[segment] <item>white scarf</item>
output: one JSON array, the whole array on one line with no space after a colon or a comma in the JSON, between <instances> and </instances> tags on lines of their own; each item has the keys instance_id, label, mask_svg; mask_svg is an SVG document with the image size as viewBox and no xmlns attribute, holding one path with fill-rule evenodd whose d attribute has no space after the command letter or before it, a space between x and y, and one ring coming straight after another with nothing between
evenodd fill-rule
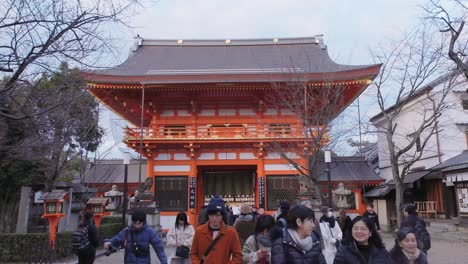
<instances>
[{"instance_id":1,"label":"white scarf","mask_svg":"<svg viewBox=\"0 0 468 264\"><path fill-rule=\"evenodd\" d=\"M295 229L287 229L287 230L291 236L292 240L300 247L304 250L307 251L311 250L313 246L313 244L312 237L310 236L305 237L307 238L301 239Z\"/></svg>"},{"instance_id":2,"label":"white scarf","mask_svg":"<svg viewBox=\"0 0 468 264\"><path fill-rule=\"evenodd\" d=\"M414 261L418 258L420 254L420 251L417 247L415 253L413 254L407 253L402 247L402 251L407 258L408 258L409 262L410 263L414 263Z\"/></svg>"}]
</instances>

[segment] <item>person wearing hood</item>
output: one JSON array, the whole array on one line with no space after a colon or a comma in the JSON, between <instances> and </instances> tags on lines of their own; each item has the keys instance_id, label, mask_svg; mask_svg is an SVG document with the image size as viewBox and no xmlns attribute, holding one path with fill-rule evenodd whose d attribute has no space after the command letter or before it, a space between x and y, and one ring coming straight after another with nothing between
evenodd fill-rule
<instances>
[{"instance_id":1,"label":"person wearing hood","mask_svg":"<svg viewBox=\"0 0 468 264\"><path fill-rule=\"evenodd\" d=\"M334 260L336 253L338 249L341 244L341 242L343 235L341 230L333 214L332 209L325 206L321 210L323 215L320 219L320 228L322 236L324 246L322 252L326 260L327 264L332 264Z\"/></svg>"},{"instance_id":2,"label":"person wearing hood","mask_svg":"<svg viewBox=\"0 0 468 264\"><path fill-rule=\"evenodd\" d=\"M397 233L397 237L395 245L390 251L390 255L394 264L427 264L428 262L426 254L417 247L417 243L415 231L412 229L406 227L401 229Z\"/></svg>"},{"instance_id":3,"label":"person wearing hood","mask_svg":"<svg viewBox=\"0 0 468 264\"><path fill-rule=\"evenodd\" d=\"M241 205L240 210L241 213L238 219L234 222L233 226L236 230L239 236L241 247L243 247L245 242L249 236L253 235L255 231L255 228L256 220L252 213L252 210L250 205L246 203L245 203Z\"/></svg>"},{"instance_id":4,"label":"person wearing hood","mask_svg":"<svg viewBox=\"0 0 468 264\"><path fill-rule=\"evenodd\" d=\"M124 260L124 264L151 264L150 251L150 245L152 246L156 253L161 264L167 264L167 258L164 251L164 247L157 232L146 224L146 213L140 210L136 210L132 215L132 225L121 230L117 235L110 239L106 239L104 243L104 248L108 250L111 245L115 248L123 247L125 249Z\"/></svg>"}]
</instances>

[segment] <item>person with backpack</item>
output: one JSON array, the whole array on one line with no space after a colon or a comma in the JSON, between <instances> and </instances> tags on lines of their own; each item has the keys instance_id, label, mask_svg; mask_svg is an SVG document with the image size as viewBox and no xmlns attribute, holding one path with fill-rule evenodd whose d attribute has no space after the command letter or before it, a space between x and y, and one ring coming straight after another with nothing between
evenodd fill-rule
<instances>
[{"instance_id":1,"label":"person with backpack","mask_svg":"<svg viewBox=\"0 0 468 264\"><path fill-rule=\"evenodd\" d=\"M93 223L93 212L87 211L83 214L83 218L79 225L78 229L73 233L72 238L72 246L76 253L78 257L78 264L93 264L95 259L96 249L98 245L97 231L95 226Z\"/></svg>"},{"instance_id":2,"label":"person with backpack","mask_svg":"<svg viewBox=\"0 0 468 264\"><path fill-rule=\"evenodd\" d=\"M406 227L414 230L416 236L417 244L418 248L422 251L427 254L427 252L431 247L431 240L430 235L427 230L425 221L419 217L418 218L416 206L413 204L406 204L403 213L405 217L400 226L400 229Z\"/></svg>"},{"instance_id":3,"label":"person with backpack","mask_svg":"<svg viewBox=\"0 0 468 264\"><path fill-rule=\"evenodd\" d=\"M125 249L124 260L125 264L151 264L150 251L150 246L152 246L156 253L161 264L167 264L167 258L164 251L164 247L158 233L152 228L146 224L146 213L141 210L135 210L131 217L132 221L132 225L121 230L117 235L110 239L106 239L104 243L104 247L107 251L111 246L115 248L123 247Z\"/></svg>"}]
</instances>

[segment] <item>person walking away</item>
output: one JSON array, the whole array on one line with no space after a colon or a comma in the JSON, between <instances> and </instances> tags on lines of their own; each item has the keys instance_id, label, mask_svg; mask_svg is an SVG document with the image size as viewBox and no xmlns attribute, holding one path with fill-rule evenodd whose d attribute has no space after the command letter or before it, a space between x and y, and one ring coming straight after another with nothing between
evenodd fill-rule
<instances>
[{"instance_id":1,"label":"person walking away","mask_svg":"<svg viewBox=\"0 0 468 264\"><path fill-rule=\"evenodd\" d=\"M271 251L272 242L269 236L269 230L274 226L275 222L273 217L269 215L264 215L259 217L256 223L255 232L254 234L248 237L243 247L243 264L265 264L270 263Z\"/></svg>"},{"instance_id":2,"label":"person walking away","mask_svg":"<svg viewBox=\"0 0 468 264\"><path fill-rule=\"evenodd\" d=\"M347 244L350 239L349 234L350 236L351 219L347 214L347 212L343 209L342 208L339 212L339 217L338 215L337 221L339 225L343 235L342 244Z\"/></svg>"},{"instance_id":3,"label":"person walking away","mask_svg":"<svg viewBox=\"0 0 468 264\"><path fill-rule=\"evenodd\" d=\"M172 252L167 254L170 258L169 263L172 264L190 264L189 256L185 257L177 256L177 247L186 247L188 254L192 245L193 237L195 232L193 226L189 224L187 215L183 212L179 212L176 217L175 224L169 231L167 235L167 252Z\"/></svg>"},{"instance_id":4,"label":"person walking away","mask_svg":"<svg viewBox=\"0 0 468 264\"><path fill-rule=\"evenodd\" d=\"M222 263L231 264L238 264L242 263L242 252L238 235L234 228L226 225L223 221L223 217L227 214L223 199L216 197L212 197L207 207L208 222L196 228L191 250L190 254L191 264L218 264Z\"/></svg>"},{"instance_id":5,"label":"person walking away","mask_svg":"<svg viewBox=\"0 0 468 264\"><path fill-rule=\"evenodd\" d=\"M93 214L91 211L87 211L83 214L83 218L79 225L78 230L74 232L72 241L78 257L78 264L93 264L95 259L96 249L98 245L98 241L97 232L96 228L93 222ZM76 236L79 239L75 239Z\"/></svg>"},{"instance_id":6,"label":"person walking away","mask_svg":"<svg viewBox=\"0 0 468 264\"><path fill-rule=\"evenodd\" d=\"M252 214L252 210L250 205L246 203L243 203L240 208L240 213L241 211L239 218L234 222L233 226L236 230L238 234L240 241L241 245L241 249L244 245L244 244L248 237L254 234L255 230L256 219L255 218Z\"/></svg>"},{"instance_id":7,"label":"person walking away","mask_svg":"<svg viewBox=\"0 0 468 264\"><path fill-rule=\"evenodd\" d=\"M428 262L426 254L417 248L417 243L415 231L409 228L405 227L397 231L397 237L395 245L390 251L390 255L394 264L427 264Z\"/></svg>"},{"instance_id":8,"label":"person walking away","mask_svg":"<svg viewBox=\"0 0 468 264\"><path fill-rule=\"evenodd\" d=\"M337 252L333 264L392 264L389 254L385 248L379 233L375 230L375 225L371 223L370 219L362 216L357 216L352 220L351 227L351 234L352 240L346 245L340 247Z\"/></svg>"},{"instance_id":9,"label":"person walking away","mask_svg":"<svg viewBox=\"0 0 468 264\"><path fill-rule=\"evenodd\" d=\"M431 240L430 235L427 230L425 221L417 215L417 210L415 204L406 204L403 213L405 218L402 222L400 228L406 227L410 228L414 230L416 235L417 243L418 248L423 251L427 256L427 252L431 247Z\"/></svg>"},{"instance_id":10,"label":"person walking away","mask_svg":"<svg viewBox=\"0 0 468 264\"><path fill-rule=\"evenodd\" d=\"M315 228L314 223L314 214L313 210L304 206L297 206L290 209L287 216L287 227L282 229L282 234L278 237L271 237L273 241L271 252L271 264L294 264L298 263L319 264L327 264L321 250L321 246L319 241L312 231Z\"/></svg>"},{"instance_id":11,"label":"person walking away","mask_svg":"<svg viewBox=\"0 0 468 264\"><path fill-rule=\"evenodd\" d=\"M146 212L136 209L131 218L132 220L132 224L120 231L117 235L110 239L106 239L104 243L104 249L109 249L109 245L115 248L122 247L125 249L124 260L125 264L151 264L150 253L150 245L152 246L156 253L161 264L167 264L167 258L164 251L164 247L157 232L146 224Z\"/></svg>"},{"instance_id":12,"label":"person walking away","mask_svg":"<svg viewBox=\"0 0 468 264\"><path fill-rule=\"evenodd\" d=\"M371 202L370 204L368 204L366 208L366 212L362 215L365 217L369 219L371 223L371 224L375 226L377 231L380 232L380 227L378 215L374 210L374 206Z\"/></svg>"},{"instance_id":13,"label":"person walking away","mask_svg":"<svg viewBox=\"0 0 468 264\"><path fill-rule=\"evenodd\" d=\"M332 209L325 206L322 210L323 215L320 220L320 228L322 236L324 246L322 252L326 260L327 264L332 264L336 254L338 248L340 247L342 238L342 232L338 224L336 224L336 220L333 214Z\"/></svg>"}]
</instances>

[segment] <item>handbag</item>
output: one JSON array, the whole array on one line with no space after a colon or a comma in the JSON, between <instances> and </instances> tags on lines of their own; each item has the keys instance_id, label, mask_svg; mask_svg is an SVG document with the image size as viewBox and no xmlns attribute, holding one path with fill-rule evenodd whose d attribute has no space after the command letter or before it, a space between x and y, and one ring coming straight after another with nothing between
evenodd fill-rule
<instances>
[{"instance_id":1,"label":"handbag","mask_svg":"<svg viewBox=\"0 0 468 264\"><path fill-rule=\"evenodd\" d=\"M341 245L341 240L337 239L336 238L335 246L337 250L338 250ZM330 231L330 233L332 237L333 239L334 237L334 236L329 224L327 223L326 223Z\"/></svg>"},{"instance_id":2,"label":"handbag","mask_svg":"<svg viewBox=\"0 0 468 264\"><path fill-rule=\"evenodd\" d=\"M176 247L176 251L175 255L178 257L183 258L189 258L189 256L190 248L186 246L182 245L177 245ZM178 244L177 237L177 232L175 227L174 231L176 236L176 244Z\"/></svg>"}]
</instances>

